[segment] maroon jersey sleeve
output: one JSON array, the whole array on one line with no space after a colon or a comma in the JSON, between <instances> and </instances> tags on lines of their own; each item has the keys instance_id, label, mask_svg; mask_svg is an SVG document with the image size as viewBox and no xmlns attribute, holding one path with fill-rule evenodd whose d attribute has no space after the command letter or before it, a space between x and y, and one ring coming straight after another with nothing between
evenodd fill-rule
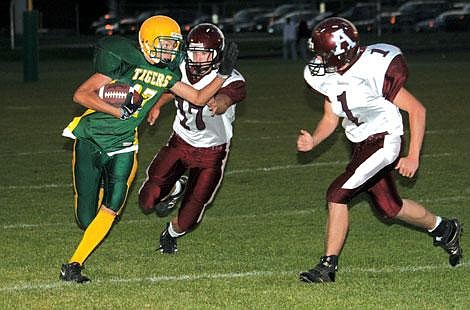
<instances>
[{"instance_id":1,"label":"maroon jersey sleeve","mask_svg":"<svg viewBox=\"0 0 470 310\"><path fill-rule=\"evenodd\" d=\"M384 97L388 100L392 102L398 92L404 85L408 77L408 68L403 55L397 55L390 63L385 75L382 92Z\"/></svg>"},{"instance_id":2,"label":"maroon jersey sleeve","mask_svg":"<svg viewBox=\"0 0 470 310\"><path fill-rule=\"evenodd\" d=\"M221 88L217 93L218 94L223 94L228 96L234 103L242 101L246 96L246 83L243 81L239 80L231 83Z\"/></svg>"}]
</instances>

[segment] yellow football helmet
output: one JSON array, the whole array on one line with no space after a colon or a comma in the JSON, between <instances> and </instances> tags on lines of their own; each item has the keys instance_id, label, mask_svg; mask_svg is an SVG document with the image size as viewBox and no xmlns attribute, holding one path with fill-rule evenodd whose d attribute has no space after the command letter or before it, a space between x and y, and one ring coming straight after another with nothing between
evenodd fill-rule
<instances>
[{"instance_id":1,"label":"yellow football helmet","mask_svg":"<svg viewBox=\"0 0 470 310\"><path fill-rule=\"evenodd\" d=\"M145 20L142 24L139 31L139 39L140 47L145 57L155 63L166 65L179 65L183 58L183 39L181 33L180 27L177 22L168 16L156 15Z\"/></svg>"}]
</instances>

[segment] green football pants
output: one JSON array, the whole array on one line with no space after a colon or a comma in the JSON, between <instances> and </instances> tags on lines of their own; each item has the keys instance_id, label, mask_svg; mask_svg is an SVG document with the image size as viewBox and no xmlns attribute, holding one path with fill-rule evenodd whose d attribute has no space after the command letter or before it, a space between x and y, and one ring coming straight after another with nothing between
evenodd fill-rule
<instances>
[{"instance_id":1,"label":"green football pants","mask_svg":"<svg viewBox=\"0 0 470 310\"><path fill-rule=\"evenodd\" d=\"M119 214L120 214L125 203L128 192L136 174L137 166L137 156L136 151L132 152L122 153L109 156L98 146L89 140L83 139L77 139L74 144L73 157L73 164L74 206L76 219L79 226L84 230L91 223L100 207L103 205Z\"/></svg>"}]
</instances>

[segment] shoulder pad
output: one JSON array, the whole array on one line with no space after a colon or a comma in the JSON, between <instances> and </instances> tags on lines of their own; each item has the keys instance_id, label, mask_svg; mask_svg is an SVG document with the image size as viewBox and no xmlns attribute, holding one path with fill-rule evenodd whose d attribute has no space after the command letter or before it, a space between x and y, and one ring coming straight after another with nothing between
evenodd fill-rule
<instances>
[{"instance_id":1,"label":"shoulder pad","mask_svg":"<svg viewBox=\"0 0 470 310\"><path fill-rule=\"evenodd\" d=\"M117 70L128 65L137 65L145 61L142 54L138 48L136 42L119 36L110 37L104 38L98 41L95 46L94 57L94 67L96 71L112 77Z\"/></svg>"}]
</instances>

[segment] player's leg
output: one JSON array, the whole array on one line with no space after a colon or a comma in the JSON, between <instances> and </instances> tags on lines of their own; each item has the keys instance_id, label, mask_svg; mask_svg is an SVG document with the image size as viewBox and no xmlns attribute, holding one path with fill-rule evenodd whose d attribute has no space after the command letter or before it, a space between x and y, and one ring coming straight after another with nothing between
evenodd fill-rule
<instances>
[{"instance_id":1,"label":"player's leg","mask_svg":"<svg viewBox=\"0 0 470 310\"><path fill-rule=\"evenodd\" d=\"M198 165L190 169L186 191L177 216L171 220L161 234L160 241L160 248L161 252L170 254L177 251L176 239L193 230L202 220L204 213L208 206L213 200L223 178L223 173L228 155L228 149L223 146L216 150L208 149L200 149L196 152L192 152L194 162Z\"/></svg>"},{"instance_id":2,"label":"player's leg","mask_svg":"<svg viewBox=\"0 0 470 310\"><path fill-rule=\"evenodd\" d=\"M188 179L187 175L181 175L172 188L171 192L160 200L160 201L155 204L155 212L158 217L165 217L169 215L175 208L178 201L183 195L185 191Z\"/></svg>"},{"instance_id":3,"label":"player's leg","mask_svg":"<svg viewBox=\"0 0 470 310\"><path fill-rule=\"evenodd\" d=\"M345 191L338 191L335 185L339 183L337 181L344 179L344 175L341 175L330 187L327 196L332 201L328 202L328 214L324 242L324 255L320 257L319 263L313 268L307 271L300 273L299 277L302 282L313 283L334 282L336 273L338 266L338 259L345 242L349 225L349 215L347 203L335 202L341 200L334 196L340 193L344 195ZM353 197L355 193L352 191L347 191L349 194L347 200Z\"/></svg>"},{"instance_id":4,"label":"player's leg","mask_svg":"<svg viewBox=\"0 0 470 310\"><path fill-rule=\"evenodd\" d=\"M100 151L94 144L86 140L76 140L74 144L72 163L72 169L74 196L74 208L76 221L80 228L85 230L94 218L99 208L100 189L103 167L99 165Z\"/></svg>"},{"instance_id":5,"label":"player's leg","mask_svg":"<svg viewBox=\"0 0 470 310\"><path fill-rule=\"evenodd\" d=\"M110 158L104 155L102 159L104 166L104 190L105 194L102 205L95 218L88 227L77 249L71 259L72 262L78 262L82 265L88 257L102 241L108 233L114 223L116 216L122 212L130 187L135 177L137 166L137 152L129 152L114 155Z\"/></svg>"},{"instance_id":6,"label":"player's leg","mask_svg":"<svg viewBox=\"0 0 470 310\"><path fill-rule=\"evenodd\" d=\"M409 224L428 230L432 230L435 226L437 219L437 217L426 209L420 204L411 200L403 199L403 204L401 209L396 216L396 218Z\"/></svg>"},{"instance_id":7,"label":"player's leg","mask_svg":"<svg viewBox=\"0 0 470 310\"><path fill-rule=\"evenodd\" d=\"M326 226L325 247L325 256L339 256L344 244L348 230L349 222L349 217L348 206L345 204L329 202L328 205L328 217Z\"/></svg>"},{"instance_id":8,"label":"player's leg","mask_svg":"<svg viewBox=\"0 0 470 310\"><path fill-rule=\"evenodd\" d=\"M338 259L347 235L349 222L348 217L348 208L347 206L351 199L361 192L368 189L374 181L374 178L384 169L388 169L399 154L401 141L400 137L390 137L383 133L372 136L362 142L353 145L353 152L351 160L343 173L337 178L332 183L328 189L326 197L328 202L328 217L325 238L325 251L319 262L314 268L300 274L300 280L309 283L330 282L334 282L338 264Z\"/></svg>"},{"instance_id":9,"label":"player's leg","mask_svg":"<svg viewBox=\"0 0 470 310\"><path fill-rule=\"evenodd\" d=\"M85 231L95 217L99 208L98 204L100 196L100 185L102 177L102 166L96 163L100 163L100 150L92 143L86 140L76 140L74 144L72 163L72 168L74 195L74 203L75 217L78 225ZM67 264L63 264L61 270L60 279L66 281L73 281L81 283L90 281L89 279L81 274L83 262L76 262L74 257L72 256Z\"/></svg>"},{"instance_id":10,"label":"player's leg","mask_svg":"<svg viewBox=\"0 0 470 310\"><path fill-rule=\"evenodd\" d=\"M103 200L103 206L113 211L116 215L120 215L123 211L128 194L136 175L138 165L137 152L129 152L127 153L115 154L107 163L105 167L105 197Z\"/></svg>"},{"instance_id":11,"label":"player's leg","mask_svg":"<svg viewBox=\"0 0 470 310\"><path fill-rule=\"evenodd\" d=\"M393 177L389 172L373 186L369 190L375 206L379 211L387 217L397 219L420 228L427 230L433 238L434 245L442 247L449 255L449 264L456 266L460 261L462 257L462 250L460 245L461 225L459 221L455 219L446 219L435 215L417 202L407 199L401 199L398 194Z\"/></svg>"},{"instance_id":12,"label":"player's leg","mask_svg":"<svg viewBox=\"0 0 470 310\"><path fill-rule=\"evenodd\" d=\"M442 247L449 255L449 264L452 266L456 266L461 260L463 251L460 245L460 239L462 228L460 222L456 219L450 219L442 218L433 214L420 204L412 200L403 199L403 206L396 218L405 222L427 230L433 238L433 245Z\"/></svg>"},{"instance_id":13,"label":"player's leg","mask_svg":"<svg viewBox=\"0 0 470 310\"><path fill-rule=\"evenodd\" d=\"M128 192L136 173L137 167L137 155L136 152L117 154L110 158L103 154L101 160L105 167L104 180L104 187L105 195L103 203L96 216L87 228L79 245L70 260L69 265L73 266L77 265L82 266L89 256L104 239L110 230L115 220L116 216L122 212Z\"/></svg>"},{"instance_id":14,"label":"player's leg","mask_svg":"<svg viewBox=\"0 0 470 310\"><path fill-rule=\"evenodd\" d=\"M147 169L147 177L139 190L139 202L140 206L145 213L149 213L154 210L159 202L166 198L172 200L173 198L178 199L180 195L184 190L184 179L179 186L175 186L185 171L186 168L181 159L181 151L177 143L174 142L174 136L169 142L169 144L163 147L154 158ZM156 215L162 216L166 216L165 210Z\"/></svg>"},{"instance_id":15,"label":"player's leg","mask_svg":"<svg viewBox=\"0 0 470 310\"><path fill-rule=\"evenodd\" d=\"M327 220L324 245L325 249L325 255L320 258L320 261L314 268L300 274L300 280L309 283L330 282L334 282L338 264L339 255L343 247L347 235L349 223L349 213L347 204L328 202L328 216Z\"/></svg>"}]
</instances>

